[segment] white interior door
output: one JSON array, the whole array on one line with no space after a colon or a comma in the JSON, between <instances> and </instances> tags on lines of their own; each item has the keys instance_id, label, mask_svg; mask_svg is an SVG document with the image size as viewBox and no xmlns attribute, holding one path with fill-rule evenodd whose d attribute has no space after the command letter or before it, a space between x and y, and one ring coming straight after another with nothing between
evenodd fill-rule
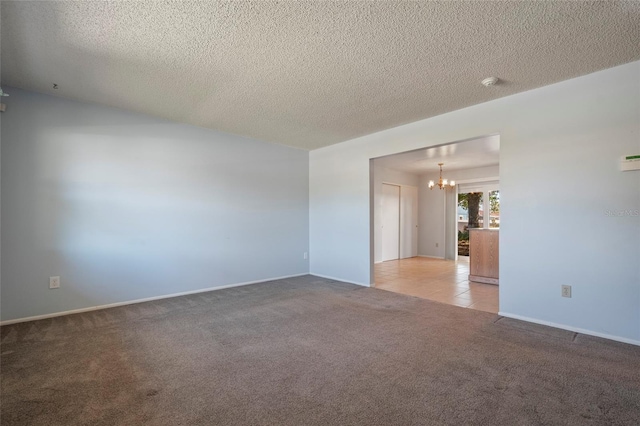
<instances>
[{"instance_id":1,"label":"white interior door","mask_svg":"<svg viewBox=\"0 0 640 426\"><path fill-rule=\"evenodd\" d=\"M400 258L403 259L417 256L418 236L418 188L411 186L402 186L400 196Z\"/></svg>"},{"instance_id":2,"label":"white interior door","mask_svg":"<svg viewBox=\"0 0 640 426\"><path fill-rule=\"evenodd\" d=\"M400 234L400 187L395 185L382 184L382 212L381 216L382 222L382 261L395 260L399 258Z\"/></svg>"}]
</instances>

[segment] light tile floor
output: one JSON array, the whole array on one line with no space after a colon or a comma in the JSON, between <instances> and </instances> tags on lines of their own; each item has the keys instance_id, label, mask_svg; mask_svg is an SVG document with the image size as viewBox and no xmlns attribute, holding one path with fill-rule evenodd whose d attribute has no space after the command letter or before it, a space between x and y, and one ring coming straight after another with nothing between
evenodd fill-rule
<instances>
[{"instance_id":1,"label":"light tile floor","mask_svg":"<svg viewBox=\"0 0 640 426\"><path fill-rule=\"evenodd\" d=\"M461 256L458 261L444 260L420 257L391 261L375 264L374 268L376 288L409 295L445 303L498 314L498 286L468 281L469 269L469 258Z\"/></svg>"}]
</instances>

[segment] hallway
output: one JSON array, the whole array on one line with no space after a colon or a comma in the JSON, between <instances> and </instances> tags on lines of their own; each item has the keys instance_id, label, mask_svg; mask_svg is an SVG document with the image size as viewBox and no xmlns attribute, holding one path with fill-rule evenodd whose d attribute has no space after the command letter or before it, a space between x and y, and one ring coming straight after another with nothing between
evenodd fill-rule
<instances>
[{"instance_id":1,"label":"hallway","mask_svg":"<svg viewBox=\"0 0 640 426\"><path fill-rule=\"evenodd\" d=\"M419 257L383 262L374 265L375 281L375 288L414 296L439 302L498 314L498 285L468 282L469 268L469 257L460 256L458 261L447 260Z\"/></svg>"}]
</instances>

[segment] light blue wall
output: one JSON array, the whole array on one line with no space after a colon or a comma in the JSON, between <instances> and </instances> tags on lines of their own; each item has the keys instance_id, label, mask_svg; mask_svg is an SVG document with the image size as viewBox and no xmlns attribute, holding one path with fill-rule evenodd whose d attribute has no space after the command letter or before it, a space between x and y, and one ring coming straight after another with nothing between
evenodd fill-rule
<instances>
[{"instance_id":1,"label":"light blue wall","mask_svg":"<svg viewBox=\"0 0 640 426\"><path fill-rule=\"evenodd\" d=\"M506 315L640 344L640 200L640 172L620 172L621 156L640 153L640 61L478 105L310 152L310 209L311 273L334 277L366 285L371 283L370 253L371 235L369 192L369 159L386 155L494 134L500 134L500 180L501 202L500 261L500 312ZM573 285L573 298L561 298L562 284Z\"/></svg>"},{"instance_id":2,"label":"light blue wall","mask_svg":"<svg viewBox=\"0 0 640 426\"><path fill-rule=\"evenodd\" d=\"M290 275L308 273L308 262L302 256L308 249L308 152L90 104L81 103L6 87L8 109L3 115L1 168L2 248L1 319L7 320ZM48 277L60 275L63 286L57 291L48 289Z\"/></svg>"}]
</instances>

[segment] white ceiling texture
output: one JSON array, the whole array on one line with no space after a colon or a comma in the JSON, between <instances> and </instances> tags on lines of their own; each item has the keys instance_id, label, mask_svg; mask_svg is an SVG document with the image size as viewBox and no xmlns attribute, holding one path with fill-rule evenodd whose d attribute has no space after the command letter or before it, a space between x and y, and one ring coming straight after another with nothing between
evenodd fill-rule
<instances>
[{"instance_id":1,"label":"white ceiling texture","mask_svg":"<svg viewBox=\"0 0 640 426\"><path fill-rule=\"evenodd\" d=\"M93 102L304 149L318 148L381 130L640 59L640 1L571 2L543 1L474 2L466 1L248 1L166 2L152 0L140 1L55 2L1 1L2 84L84 101ZM498 76L503 82L489 89L479 84L487 76Z\"/></svg>"}]
</instances>

